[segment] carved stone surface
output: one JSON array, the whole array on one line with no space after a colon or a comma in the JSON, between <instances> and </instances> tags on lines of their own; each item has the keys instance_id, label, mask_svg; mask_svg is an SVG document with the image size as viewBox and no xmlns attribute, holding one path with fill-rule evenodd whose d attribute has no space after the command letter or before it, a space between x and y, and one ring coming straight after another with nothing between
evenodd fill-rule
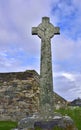
<instances>
[{"instance_id":1,"label":"carved stone surface","mask_svg":"<svg viewBox=\"0 0 81 130\"><path fill-rule=\"evenodd\" d=\"M54 108L52 107L54 107L53 102L54 104L53 99L53 83L52 68L52 63L51 48L51 39L54 35L59 34L59 29L58 27L54 27L50 22L50 19L47 17L43 17L42 19L42 23L37 26L39 27L33 27L32 30L32 34L34 35L38 35L39 37L40 39L41 37L41 59L40 63L41 61L40 70L40 111L43 116L45 115L43 114L47 115L48 112L48 115L52 114L54 112Z\"/></svg>"}]
</instances>

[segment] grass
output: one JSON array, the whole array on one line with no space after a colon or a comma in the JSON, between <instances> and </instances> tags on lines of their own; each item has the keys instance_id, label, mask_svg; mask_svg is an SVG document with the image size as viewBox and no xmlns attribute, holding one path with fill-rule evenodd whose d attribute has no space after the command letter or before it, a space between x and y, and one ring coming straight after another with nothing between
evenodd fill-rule
<instances>
[{"instance_id":1,"label":"grass","mask_svg":"<svg viewBox=\"0 0 81 130\"><path fill-rule=\"evenodd\" d=\"M72 108L62 109L64 108L57 110L56 111L56 112L61 113L63 116L66 115L70 116L74 121L75 124L78 129L79 130L81 130L81 107L77 107L79 108L74 108L70 109ZM0 121L0 130L11 130L12 128L16 128L17 124L17 122L5 121ZM59 128L54 128L54 130L62 130ZM35 130L39 130L41 129L37 129Z\"/></svg>"},{"instance_id":2,"label":"grass","mask_svg":"<svg viewBox=\"0 0 81 130\"><path fill-rule=\"evenodd\" d=\"M75 124L78 129L79 130L81 130L81 107L77 107L79 108L74 108L70 109L72 108L62 109L61 109L55 111L58 112L62 114L63 115L67 115L71 117L74 121Z\"/></svg>"},{"instance_id":3,"label":"grass","mask_svg":"<svg viewBox=\"0 0 81 130\"><path fill-rule=\"evenodd\" d=\"M81 107L69 107L65 109L63 109L63 108L55 111L55 112L60 113L64 116L66 115L71 117L73 120L75 124L75 126L79 129L77 130L81 130ZM55 126L53 130L63 130L63 129L56 127ZM35 130L39 130L41 129L37 129Z\"/></svg>"},{"instance_id":4,"label":"grass","mask_svg":"<svg viewBox=\"0 0 81 130\"><path fill-rule=\"evenodd\" d=\"M11 130L12 128L16 128L17 124L17 122L7 121L0 121L0 130Z\"/></svg>"},{"instance_id":5,"label":"grass","mask_svg":"<svg viewBox=\"0 0 81 130\"><path fill-rule=\"evenodd\" d=\"M55 127L51 129L49 130L64 130L64 129L57 127ZM35 130L42 130L42 128L38 127L36 127Z\"/></svg>"}]
</instances>

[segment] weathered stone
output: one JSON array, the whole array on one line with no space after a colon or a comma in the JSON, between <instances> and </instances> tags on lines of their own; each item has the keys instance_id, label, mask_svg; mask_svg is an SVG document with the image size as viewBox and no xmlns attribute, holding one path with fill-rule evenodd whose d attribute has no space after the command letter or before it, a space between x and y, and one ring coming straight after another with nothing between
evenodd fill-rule
<instances>
[{"instance_id":1,"label":"weathered stone","mask_svg":"<svg viewBox=\"0 0 81 130\"><path fill-rule=\"evenodd\" d=\"M73 122L74 121L69 118L63 117L65 118L58 118L56 121L54 114L54 110L53 97L53 82L52 69L52 65L51 48L51 39L55 34L59 34L59 29L58 27L54 27L50 22L50 19L47 17L43 17L42 19L42 23L37 26L39 27L33 27L32 30L32 34L34 35L38 35L41 40L41 57L40 74L40 98L39 102L40 106L40 114L38 118L38 122L37 123L35 118L34 120L36 122L34 123L34 127L37 126L43 129L51 129L55 127L55 126L59 126L60 128L63 127L66 129L71 128L71 130L74 128L75 129ZM53 117L54 116L54 119ZM59 122L60 121L62 122Z\"/></svg>"},{"instance_id":2,"label":"weathered stone","mask_svg":"<svg viewBox=\"0 0 81 130\"><path fill-rule=\"evenodd\" d=\"M47 130L57 128L59 128L59 130L78 130L75 126L74 122L73 121L70 117L66 116L61 117L63 116L54 116L54 118L53 119L49 121L44 121L46 120L42 121L38 121L34 123L34 127L37 128L35 127L43 129L44 130L44 129Z\"/></svg>"},{"instance_id":3,"label":"weathered stone","mask_svg":"<svg viewBox=\"0 0 81 130\"><path fill-rule=\"evenodd\" d=\"M38 90L39 92L39 76L35 71L31 70L29 72L29 70L25 72L23 72L18 72L14 74L15 73L2 73L1 72L0 77L2 80L0 85L1 90L0 95L0 118L1 116L0 120L2 120L2 116L4 116L4 119L7 120L7 119L14 120L20 120L22 118L27 116L28 115L32 114L37 111L38 111L39 95ZM23 78L24 73L25 73L26 76L29 76L29 77L26 77L25 80L23 79L18 79L21 77L17 75L20 74ZM7 82L6 78L7 79L8 76L10 79L9 81L9 78ZM11 118L6 118L8 116ZM5 87L4 85L5 83ZM5 81L6 80L6 83Z\"/></svg>"},{"instance_id":4,"label":"weathered stone","mask_svg":"<svg viewBox=\"0 0 81 130\"><path fill-rule=\"evenodd\" d=\"M50 19L47 17L43 17L42 19L42 23L37 26L39 27L33 27L32 30L32 34L34 35L38 35L39 37L40 39L41 37L41 57L40 72L40 111L43 116L45 115L43 114L48 114L46 113L52 114L54 110L54 106L53 103L54 105L53 96L53 83L52 68L52 64L51 49L51 39L54 35L59 34L59 29L58 27L54 27L50 22Z\"/></svg>"},{"instance_id":5,"label":"weathered stone","mask_svg":"<svg viewBox=\"0 0 81 130\"><path fill-rule=\"evenodd\" d=\"M9 120L20 120L24 117L26 117L26 116L34 113L38 111L39 111L39 96L40 92L39 81L39 75L34 71L29 70L25 72L27 73L31 73L31 77L27 77L26 76L27 80L20 80L16 77L20 77L17 75L21 73L17 72L14 74L15 73L0 73L0 79L2 79L2 81L0 81L0 86L1 84L0 88L1 92L0 90L0 118L1 116L0 120L4 119L2 117L3 115L5 120L11 119ZM55 93L53 93L53 97L54 97L53 99L55 103L55 107L57 107L57 103L59 107L66 106L67 101L65 100L61 97ZM10 79L9 81L9 78L7 83L7 81L5 82L6 76L11 78ZM33 87L29 87L32 89L30 89L26 86L30 86L29 85ZM24 72L21 72L23 77L24 73ZM59 104L58 102L60 101L61 103ZM9 76L6 75L11 75L11 77ZM3 75L5 76L1 76L1 74ZM30 74L25 74L28 75ZM12 96L13 93L13 98ZM13 85L14 83L14 87ZM18 118L17 116L18 114ZM5 87L4 85L5 84ZM8 117L10 118L7 118Z\"/></svg>"},{"instance_id":6,"label":"weathered stone","mask_svg":"<svg viewBox=\"0 0 81 130\"><path fill-rule=\"evenodd\" d=\"M73 120L68 116L63 116L59 114L57 115L55 115L54 118L53 118L48 121L47 121L43 119L41 119L43 118L39 116L41 115L34 115L30 117L22 119L19 123L18 125L18 129L22 129L25 128L30 129L30 128L34 129L38 128L41 129L45 130L43 129L47 130L57 128L59 128L59 130L61 129L62 130L78 130L75 125Z\"/></svg>"},{"instance_id":7,"label":"weathered stone","mask_svg":"<svg viewBox=\"0 0 81 130\"><path fill-rule=\"evenodd\" d=\"M34 128L38 127L44 130L52 129L56 127L57 127L69 130L76 130L76 128L73 121L70 117L64 117L57 115L59 116L54 115L57 113L54 114L53 97L53 86L52 73L52 69L51 52L51 48L50 39L55 35L53 34L58 34L59 32L58 28L54 28L54 26L49 22L49 18L46 17L42 18L42 23L37 27L33 27L32 30L32 34L37 35L41 38L42 43L41 50L41 61L40 78L40 98L39 102L40 106L40 110L39 115L34 115L30 117L29 116L21 120L18 125L18 128Z\"/></svg>"}]
</instances>

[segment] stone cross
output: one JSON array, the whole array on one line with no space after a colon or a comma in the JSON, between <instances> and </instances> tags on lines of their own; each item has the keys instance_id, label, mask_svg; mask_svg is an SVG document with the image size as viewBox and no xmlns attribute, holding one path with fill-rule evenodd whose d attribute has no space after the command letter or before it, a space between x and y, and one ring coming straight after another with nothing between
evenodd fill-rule
<instances>
[{"instance_id":1,"label":"stone cross","mask_svg":"<svg viewBox=\"0 0 81 130\"><path fill-rule=\"evenodd\" d=\"M54 35L59 34L60 34L59 31L60 30L59 27L54 27L50 22L50 21L49 17L43 17L42 19L42 23L37 26L39 27L32 27L32 35L38 35L38 36L41 40L41 55L40 70L40 113L44 116L48 114L48 116L53 113L51 112L54 111L53 108L54 101L53 98L53 83L52 68L52 63L51 48L51 39Z\"/></svg>"},{"instance_id":2,"label":"stone cross","mask_svg":"<svg viewBox=\"0 0 81 130\"><path fill-rule=\"evenodd\" d=\"M43 17L42 19L42 23L37 26L39 27L33 27L32 30L32 34L34 35L38 35L41 40L41 59L40 76L40 113L36 113L31 116L26 116L28 117L24 118L18 122L18 126L19 130L25 128L28 130L33 129L33 130L37 128L45 130L50 130L55 128L60 129L64 128L69 130L69 128L71 128L70 130L77 130L77 128L75 126L73 121L70 117L66 116L57 115L54 113L53 102L53 85L52 68L52 64L51 47L51 39L54 35L59 34L59 30L61 30L57 27L54 27L50 22L49 18L47 17Z\"/></svg>"}]
</instances>

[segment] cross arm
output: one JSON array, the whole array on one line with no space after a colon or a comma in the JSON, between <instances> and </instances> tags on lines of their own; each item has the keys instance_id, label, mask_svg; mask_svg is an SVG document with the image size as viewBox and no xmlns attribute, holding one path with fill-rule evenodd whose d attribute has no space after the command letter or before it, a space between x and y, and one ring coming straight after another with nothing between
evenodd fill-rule
<instances>
[{"instance_id":1,"label":"cross arm","mask_svg":"<svg viewBox=\"0 0 81 130\"><path fill-rule=\"evenodd\" d=\"M38 30L37 32L38 28L36 27L32 27L32 35L37 35L38 34Z\"/></svg>"},{"instance_id":2,"label":"cross arm","mask_svg":"<svg viewBox=\"0 0 81 130\"><path fill-rule=\"evenodd\" d=\"M54 34L60 34L60 28L58 27L54 27Z\"/></svg>"}]
</instances>

